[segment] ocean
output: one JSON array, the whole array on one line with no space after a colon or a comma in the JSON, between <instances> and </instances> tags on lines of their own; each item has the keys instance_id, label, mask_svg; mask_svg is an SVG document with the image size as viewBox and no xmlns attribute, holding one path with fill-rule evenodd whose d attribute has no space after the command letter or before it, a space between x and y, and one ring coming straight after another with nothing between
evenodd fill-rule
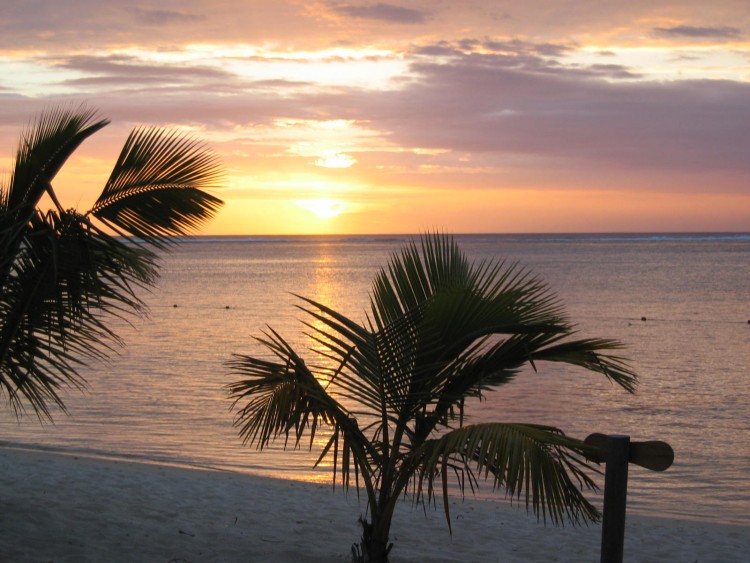
<instances>
[{"instance_id":1,"label":"ocean","mask_svg":"<svg viewBox=\"0 0 750 563\"><path fill-rule=\"evenodd\" d=\"M627 510L645 514L745 524L750 505L750 234L689 234L461 235L455 237L470 258L518 261L543 278L560 297L581 335L619 339L641 380L633 396L594 373L555 365L538 365L469 408L470 421L534 422L554 425L581 439L593 432L627 434L634 440L664 440L675 450L675 464L662 474L631 465ZM0 445L222 469L308 481L329 482L327 468L311 469L317 452L282 452L280 446L261 452L240 444L224 386L234 379L224 364L234 353L263 354L263 350L254 340L268 324L301 349L308 347L294 293L320 301L360 321L365 318L372 278L390 255L414 237L405 236L196 237L163 257L159 286L146 296L151 318L116 327L127 344L110 363L93 365L82 372L90 387L84 394L71 389L64 396L69 414L57 413L54 424L42 424L30 413L17 422L6 407L0 413ZM479 492L482 497L503 499L486 484Z\"/></svg>"}]
</instances>

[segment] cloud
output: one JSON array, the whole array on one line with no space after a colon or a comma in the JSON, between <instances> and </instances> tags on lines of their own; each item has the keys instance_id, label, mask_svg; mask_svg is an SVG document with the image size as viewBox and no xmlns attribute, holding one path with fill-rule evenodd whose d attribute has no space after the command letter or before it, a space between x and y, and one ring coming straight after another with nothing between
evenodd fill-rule
<instances>
[{"instance_id":1,"label":"cloud","mask_svg":"<svg viewBox=\"0 0 750 563\"><path fill-rule=\"evenodd\" d=\"M571 46L559 43L537 43L515 39L503 41L489 40L475 43L485 49L495 53L504 53L533 55L541 57L560 57L574 50ZM466 46L466 41L461 43Z\"/></svg>"},{"instance_id":2,"label":"cloud","mask_svg":"<svg viewBox=\"0 0 750 563\"><path fill-rule=\"evenodd\" d=\"M43 62L76 73L71 83L113 122L113 128L138 123L192 126L228 152L242 146L244 167L250 159L264 160L272 152L281 170L290 163L285 149L300 139L280 138L274 124L280 119L319 120L353 120L369 133L356 152L356 171L380 174L377 185L464 186L497 188L510 177L535 178L526 185L550 185L550 175L559 183L611 186L637 176L641 186L654 186L655 178L687 178L691 188L709 190L730 184L715 180L734 175L733 189L747 191L750 163L745 150L750 144L750 105L750 84L726 80L649 82L633 69L596 56L594 64L570 63L576 45L559 41L469 37L417 45L406 43L397 56L411 62L397 89L355 88L351 82L321 88L292 67L287 78L255 79L240 77L205 59L194 63L169 64L142 60L130 55L47 57ZM23 123L41 107L56 100L3 97L0 124ZM273 60L262 57L261 61L304 67L311 58ZM316 160L307 158L293 165L303 169Z\"/></svg>"},{"instance_id":3,"label":"cloud","mask_svg":"<svg viewBox=\"0 0 750 563\"><path fill-rule=\"evenodd\" d=\"M217 69L201 67L168 67L140 63L123 55L104 57L70 57L59 64L92 75L79 79L80 83L109 84L114 88L99 98L103 111L116 120L199 125L207 131L232 131L254 143L265 143L262 128L272 128L276 119L326 120L341 119L364 123L381 148L386 144L407 151L414 148L450 151L440 159L459 167L456 155L470 155L476 169L497 170L510 166L531 166L540 171L560 169L578 170L577 174L648 173L692 170L708 173L750 173L745 147L750 146L750 129L742 125L750 121L750 84L724 80L656 82L631 80L637 75L622 65L604 64L570 66L555 57L541 56L540 52L565 53L565 47L549 48L527 42L494 43L490 53L486 41L466 40L456 44L444 42L416 50L409 77L397 90L383 91L343 87L322 89L286 80L246 81ZM357 161L371 162L363 152L379 149L364 147ZM427 159L417 158L410 162L416 167ZM479 52L461 50L468 47Z\"/></svg>"},{"instance_id":4,"label":"cloud","mask_svg":"<svg viewBox=\"0 0 750 563\"><path fill-rule=\"evenodd\" d=\"M505 41L481 41L474 39L465 39L452 43L444 40L434 44L415 47L413 51L415 55L453 60L458 65L465 64L495 68L504 68L551 74L562 73L570 76L576 74L580 77L601 77L615 79L632 79L639 78L641 74L623 65L613 64L593 64L585 66L572 67L563 65L562 58L574 50L572 46L550 43L535 43L516 39Z\"/></svg>"},{"instance_id":5,"label":"cloud","mask_svg":"<svg viewBox=\"0 0 750 563\"><path fill-rule=\"evenodd\" d=\"M82 55L67 58L55 63L54 67L77 71L89 76L66 80L65 84L82 86L91 85L131 85L148 84L203 83L207 81L231 81L235 76L228 72L218 69L205 66L179 66L163 64L147 64L134 57L123 55L93 56Z\"/></svg>"},{"instance_id":6,"label":"cloud","mask_svg":"<svg viewBox=\"0 0 750 563\"><path fill-rule=\"evenodd\" d=\"M342 15L356 18L369 19L393 23L410 24L418 24L423 23L428 19L429 13L420 10L384 3L379 3L364 6L348 5L333 6L334 11Z\"/></svg>"},{"instance_id":7,"label":"cloud","mask_svg":"<svg viewBox=\"0 0 750 563\"><path fill-rule=\"evenodd\" d=\"M742 125L750 122L750 84L728 81L625 82L604 80L605 75L624 71L618 67L567 68L552 64L545 73L529 65L514 66L502 55L466 55L445 63L421 62L411 66L418 78L401 90L372 96L357 95L350 103L347 118L368 118L373 128L383 131L391 142L401 146L445 149L500 162L520 158L539 167L604 170L674 171L691 171L750 174L746 148L750 143L750 130ZM341 97L335 102L343 107Z\"/></svg>"},{"instance_id":8,"label":"cloud","mask_svg":"<svg viewBox=\"0 0 750 563\"><path fill-rule=\"evenodd\" d=\"M228 0L220 2L204 0L147 2L136 0L66 0L62 2L44 2L25 0L2 0L0 12L0 51L18 52L21 48L37 52L44 49L54 52L77 51L84 49L96 50L131 45L158 48L186 43L261 44L281 43L286 47L314 48L321 44L335 43L347 32L346 28L334 34L329 27L312 19L302 7L308 3L295 0Z\"/></svg>"},{"instance_id":9,"label":"cloud","mask_svg":"<svg viewBox=\"0 0 750 563\"><path fill-rule=\"evenodd\" d=\"M406 45L418 36L455 40L469 33L478 37L532 37L544 42L578 39L594 45L621 45L639 41L642 22L664 21L663 9L648 0L620 1L578 0L572 10L565 2L555 8L546 0L527 0L515 3L468 0L457 2L426 0L223 0L219 2L204 0L161 0L157 3L138 0L70 0L42 3L37 0L3 0L0 21L0 51L17 52L20 48L35 51L46 48L54 51L115 48L131 45L161 47L189 43L280 45L282 49L319 50L347 44ZM750 13L741 2L714 2L709 5L699 0L686 0L670 6L669 15L674 21L691 22L697 12L708 22L728 22L736 29L749 29Z\"/></svg>"},{"instance_id":10,"label":"cloud","mask_svg":"<svg viewBox=\"0 0 750 563\"><path fill-rule=\"evenodd\" d=\"M206 20L205 15L198 15L176 11L166 10L143 9L135 8L132 11L138 23L147 25L162 26L172 24L192 23Z\"/></svg>"},{"instance_id":11,"label":"cloud","mask_svg":"<svg viewBox=\"0 0 750 563\"><path fill-rule=\"evenodd\" d=\"M583 72L588 72L592 76L607 77L620 80L641 78L643 76L640 73L634 72L627 66L615 64L594 64L587 67Z\"/></svg>"},{"instance_id":12,"label":"cloud","mask_svg":"<svg viewBox=\"0 0 750 563\"><path fill-rule=\"evenodd\" d=\"M680 25L672 27L658 27L653 29L654 34L661 37L670 38L714 39L725 39L727 40L740 38L742 34L741 30L737 28L728 26L714 27Z\"/></svg>"}]
</instances>

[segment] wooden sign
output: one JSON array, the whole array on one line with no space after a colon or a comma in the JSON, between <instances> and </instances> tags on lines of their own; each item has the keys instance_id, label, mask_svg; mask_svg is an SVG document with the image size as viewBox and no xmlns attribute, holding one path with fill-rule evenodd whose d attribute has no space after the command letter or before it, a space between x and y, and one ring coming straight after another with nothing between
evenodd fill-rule
<instances>
[{"instance_id":1,"label":"wooden sign","mask_svg":"<svg viewBox=\"0 0 750 563\"><path fill-rule=\"evenodd\" d=\"M664 471L670 467L674 460L674 452L671 446L667 443L663 441L650 441L638 442L630 441L628 461L645 468L655 471ZM594 447L598 450L597 454L587 456L589 460L599 463L606 462L606 456L608 436L600 433L593 433L584 440L586 444Z\"/></svg>"},{"instance_id":2,"label":"wooden sign","mask_svg":"<svg viewBox=\"0 0 750 563\"><path fill-rule=\"evenodd\" d=\"M602 526L601 563L622 563L623 557L628 470L629 463L633 463L655 471L664 471L672 465L674 458L674 452L670 445L662 441L631 442L628 435L607 435L595 433L588 436L584 441L593 450L587 454L587 459L599 463L606 462L605 477L603 518Z\"/></svg>"}]
</instances>

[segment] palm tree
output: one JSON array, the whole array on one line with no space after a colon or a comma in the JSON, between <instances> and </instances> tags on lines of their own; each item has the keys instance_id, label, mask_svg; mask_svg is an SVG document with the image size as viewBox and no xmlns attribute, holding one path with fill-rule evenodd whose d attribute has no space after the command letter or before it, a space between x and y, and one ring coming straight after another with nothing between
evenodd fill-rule
<instances>
[{"instance_id":1,"label":"palm tree","mask_svg":"<svg viewBox=\"0 0 750 563\"><path fill-rule=\"evenodd\" d=\"M244 442L262 449L279 436L298 447L305 436L312 442L322 426L330 430L316 465L332 455L333 484L339 477L345 491L353 481L366 492L370 520L359 518L364 531L360 543L352 546L354 560L370 562L388 561L390 523L399 498L411 491L415 500L433 500L440 490L449 529L448 484L452 475L463 493L467 483L473 492L478 479L488 479L514 497L523 498L537 516L558 523L567 518L575 523L597 520L598 513L581 491L596 487L591 474L598 472L587 460L588 446L551 426L499 423L466 424L465 411L470 402L511 380L525 363L535 368L542 361L569 363L602 374L631 392L637 379L625 361L609 352L622 347L616 340L571 338L574 330L548 286L519 266L496 261L471 263L451 237L431 233L410 244L392 257L388 266L375 277L371 297L371 313L362 325L320 303L301 297L301 308L311 319L305 323L320 355L317 367L304 361L282 336L270 328L257 340L270 352L271 359L236 355L229 363L233 373L243 378L228 387L237 412L235 423Z\"/></svg>"},{"instance_id":2,"label":"palm tree","mask_svg":"<svg viewBox=\"0 0 750 563\"><path fill-rule=\"evenodd\" d=\"M137 128L129 135L111 174L93 207L86 212L63 208L51 182L78 145L109 123L90 110L82 108L74 110L57 109L45 113L22 135L9 182L0 185L0 395L5 395L17 417L29 406L40 419L51 419L51 406L65 409L59 390L65 387L81 388L86 384L78 369L93 359L104 359L121 340L106 324L107 318L146 314L146 308L138 293L157 281L157 249L164 249L212 217L223 202L202 190L215 186L220 177L219 161L200 144L189 137L156 128ZM51 201L50 211L41 206L45 193Z\"/></svg>"}]
</instances>

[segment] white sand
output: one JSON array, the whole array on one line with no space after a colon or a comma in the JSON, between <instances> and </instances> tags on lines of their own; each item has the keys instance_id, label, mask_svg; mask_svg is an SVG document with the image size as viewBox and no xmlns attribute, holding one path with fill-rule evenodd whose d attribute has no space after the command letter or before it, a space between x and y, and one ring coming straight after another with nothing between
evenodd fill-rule
<instances>
[{"instance_id":1,"label":"white sand","mask_svg":"<svg viewBox=\"0 0 750 563\"><path fill-rule=\"evenodd\" d=\"M349 561L351 544L359 539L358 515L365 514L365 501L359 503L353 491L348 497L330 487L216 471L69 456L44 452L0 448L0 562L116 562L120 561L189 563L210 562L308 562ZM392 530L392 562L527 562L532 561L599 562L600 526L581 528L543 526L523 511L498 503L456 499L452 506L453 536L449 534L441 509L424 511L405 501L398 507ZM730 526L628 515L625 551L625 561L662 562L750 562L750 527Z\"/></svg>"}]
</instances>

